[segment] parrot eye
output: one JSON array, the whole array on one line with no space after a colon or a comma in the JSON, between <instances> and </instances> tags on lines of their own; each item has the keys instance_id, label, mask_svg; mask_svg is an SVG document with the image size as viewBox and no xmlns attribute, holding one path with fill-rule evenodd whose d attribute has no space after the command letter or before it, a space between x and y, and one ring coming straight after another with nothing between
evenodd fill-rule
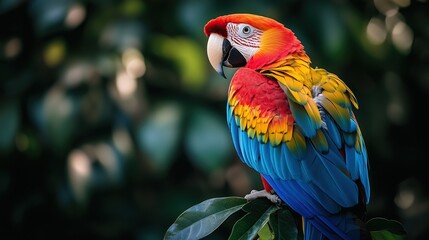
<instances>
[{"instance_id":1,"label":"parrot eye","mask_svg":"<svg viewBox=\"0 0 429 240\"><path fill-rule=\"evenodd\" d=\"M245 24L240 24L238 25L239 29L239 35L242 37L246 37L250 36L253 32L253 27L249 25Z\"/></svg>"},{"instance_id":2,"label":"parrot eye","mask_svg":"<svg viewBox=\"0 0 429 240\"><path fill-rule=\"evenodd\" d=\"M244 26L242 31L245 35L246 34L250 33L250 27L249 26L245 26L245 28Z\"/></svg>"}]
</instances>

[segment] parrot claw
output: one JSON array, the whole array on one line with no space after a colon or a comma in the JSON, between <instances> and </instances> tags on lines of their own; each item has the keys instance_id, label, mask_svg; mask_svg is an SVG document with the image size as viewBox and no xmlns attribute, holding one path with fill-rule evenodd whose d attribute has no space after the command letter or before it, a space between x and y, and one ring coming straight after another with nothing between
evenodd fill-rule
<instances>
[{"instance_id":1,"label":"parrot claw","mask_svg":"<svg viewBox=\"0 0 429 240\"><path fill-rule=\"evenodd\" d=\"M258 190L253 190L243 198L247 199L246 200L250 201L254 200L258 198L262 198L264 197L271 201L272 203L280 205L281 204L281 200L276 194L272 194L264 190L256 191Z\"/></svg>"}]
</instances>

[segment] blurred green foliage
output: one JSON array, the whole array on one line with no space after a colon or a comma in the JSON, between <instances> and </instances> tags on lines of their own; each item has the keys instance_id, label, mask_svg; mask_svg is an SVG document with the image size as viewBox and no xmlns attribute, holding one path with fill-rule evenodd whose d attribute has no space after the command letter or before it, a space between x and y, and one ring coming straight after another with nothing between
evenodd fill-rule
<instances>
[{"instance_id":1,"label":"blurred green foliage","mask_svg":"<svg viewBox=\"0 0 429 240\"><path fill-rule=\"evenodd\" d=\"M269 1L245 0L234 1L184 0L180 1L88 0L0 0L0 125L0 239L161 239L166 230L185 209L208 198L234 195L242 196L254 188L262 188L257 175L242 164L234 153L225 119L225 105L228 82L217 75L210 67L205 55L206 38L203 33L203 25L215 16L236 12L247 12L265 15L276 19L292 29L303 43L315 66L323 67L337 74L352 88L361 105L357 113L368 149L371 166L372 197L368 215L396 219L403 223L411 239L424 239L428 237L429 206L426 149L429 134L427 109L429 88L429 11L427 0L322 1L308 0ZM209 236L214 239L225 239L234 221L227 223ZM227 77L232 76L234 70L227 70Z\"/></svg>"}]
</instances>

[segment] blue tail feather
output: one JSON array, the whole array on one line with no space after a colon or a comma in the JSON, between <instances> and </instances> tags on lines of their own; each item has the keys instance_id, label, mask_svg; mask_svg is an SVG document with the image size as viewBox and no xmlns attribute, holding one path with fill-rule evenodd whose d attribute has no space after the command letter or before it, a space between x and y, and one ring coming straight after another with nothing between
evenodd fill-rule
<instances>
[{"instance_id":1,"label":"blue tail feather","mask_svg":"<svg viewBox=\"0 0 429 240\"><path fill-rule=\"evenodd\" d=\"M303 186L307 183L301 183L293 180L289 181L285 181L278 179L274 179L264 174L264 177L268 182L276 190L276 192L289 206L293 206L294 210L304 217L304 222L305 232L304 236L306 240L321 239L347 239L351 240L360 239L366 239L368 235L363 223L358 217L351 212L345 210L334 213L330 212L323 206L321 206L319 201L315 197L316 195ZM286 193L283 189L288 189Z\"/></svg>"},{"instance_id":2,"label":"blue tail feather","mask_svg":"<svg viewBox=\"0 0 429 240\"><path fill-rule=\"evenodd\" d=\"M336 239L353 240L368 239L369 235L361 233L367 232L366 229L361 229L363 225L359 223L362 222L354 215L350 212L346 212L338 214L329 216L316 216L309 219L305 219L304 225L305 231L304 236L306 240L321 239L327 239L332 240Z\"/></svg>"}]
</instances>

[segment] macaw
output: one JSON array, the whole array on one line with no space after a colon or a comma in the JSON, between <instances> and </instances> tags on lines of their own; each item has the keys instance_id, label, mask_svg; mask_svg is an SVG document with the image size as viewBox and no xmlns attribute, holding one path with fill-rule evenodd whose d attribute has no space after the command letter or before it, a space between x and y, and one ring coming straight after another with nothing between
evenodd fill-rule
<instances>
[{"instance_id":1,"label":"macaw","mask_svg":"<svg viewBox=\"0 0 429 240\"><path fill-rule=\"evenodd\" d=\"M321 68L313 68L303 46L292 31L279 22L267 17L249 14L230 14L210 20L204 27L204 33L208 37L207 52L210 64L221 75L225 78L223 67L239 68L234 74L230 82L226 109L227 121L236 151L241 160L260 174L263 182L264 190L251 192L245 199L251 200L257 197L265 196L274 202L281 200L303 218L304 239L371 239L364 223L366 208L370 198L370 186L368 172L369 165L364 140L352 108L358 109L358 103L350 88L336 75Z\"/></svg>"}]
</instances>

